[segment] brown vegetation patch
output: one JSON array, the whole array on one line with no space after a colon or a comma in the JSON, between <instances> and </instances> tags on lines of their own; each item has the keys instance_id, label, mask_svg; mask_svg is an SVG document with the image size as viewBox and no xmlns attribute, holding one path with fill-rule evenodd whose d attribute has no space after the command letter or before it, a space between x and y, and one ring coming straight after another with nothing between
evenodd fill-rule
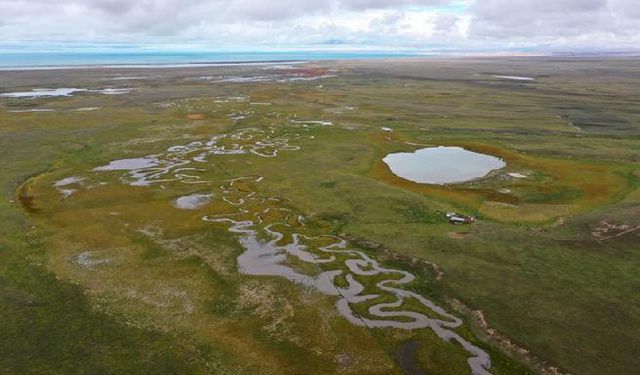
<instances>
[{"instance_id":1,"label":"brown vegetation patch","mask_svg":"<svg viewBox=\"0 0 640 375\"><path fill-rule=\"evenodd\" d=\"M447 234L449 238L458 240L462 240L467 238L469 234L470 233L464 232L448 232Z\"/></svg>"},{"instance_id":2,"label":"brown vegetation patch","mask_svg":"<svg viewBox=\"0 0 640 375\"><path fill-rule=\"evenodd\" d=\"M189 114L185 117L190 120L203 120L205 117L205 115L201 113L191 113L193 114Z\"/></svg>"},{"instance_id":3,"label":"brown vegetation patch","mask_svg":"<svg viewBox=\"0 0 640 375\"><path fill-rule=\"evenodd\" d=\"M35 213L39 211L39 208L36 207L35 202L36 197L31 188L30 185L23 185L18 191L17 198L19 203L23 210L29 213Z\"/></svg>"}]
</instances>

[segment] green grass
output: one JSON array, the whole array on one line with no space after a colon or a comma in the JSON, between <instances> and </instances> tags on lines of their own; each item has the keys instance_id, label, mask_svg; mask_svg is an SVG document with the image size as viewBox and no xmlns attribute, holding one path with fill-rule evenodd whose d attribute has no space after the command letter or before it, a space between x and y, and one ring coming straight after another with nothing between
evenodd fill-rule
<instances>
[{"instance_id":1,"label":"green grass","mask_svg":"<svg viewBox=\"0 0 640 375\"><path fill-rule=\"evenodd\" d=\"M632 374L638 366L640 336L638 231L599 243L590 232L605 219L620 225L638 225L640 198L638 106L640 99L637 62L629 60L591 61L473 60L381 63L373 62L337 62L340 78L297 84L212 84L191 78L207 72L166 72L164 78L143 84L128 97L98 98L86 94L62 99L0 100L0 179L4 199L0 204L0 307L0 372L15 373L400 373L395 356L398 345L411 339L421 342L416 361L430 374L468 373L466 353L454 344L442 342L429 331L368 330L350 325L335 312L335 299L301 289L286 280L239 275L235 258L243 251L224 226L201 221L203 215L225 209L216 203L196 211L175 210L169 203L178 196L203 191L202 186L171 184L149 187L122 186L119 172L100 175L105 185L82 190L64 200L51 184L63 177L90 174L89 170L115 159L157 154L174 145L206 140L214 135L248 127L303 132L288 118L334 121L334 126L310 127L296 143L301 151L284 151L274 159L228 155L206 164L202 176L218 180L247 175L263 175L264 182L244 186L266 196L277 195L284 200L255 207L288 208L305 215L308 233L346 235L382 245L364 250L387 266L409 270L419 278L408 287L447 307L451 297L484 312L490 325L537 358L574 374ZM503 173L461 186L437 187L409 183L393 176L380 160L387 153L417 149L423 145L458 145L505 158L508 172L523 172L531 177L515 180ZM457 332L491 353L494 374L527 374L523 358L502 353L494 343L486 342L469 316ZM71 87L75 79L100 85L87 71L51 77L42 72L33 74L55 85ZM541 76L534 84L503 83L488 76L503 71ZM478 224L462 228L449 226L442 214L449 211L478 215ZM72 263L75 255L89 250L112 262L92 269ZM236 103L214 103L211 97L240 95L274 104L268 107ZM2 110L26 106L56 108L52 113L13 114ZM16 72L4 80L4 92L29 80ZM19 189L34 200L30 212L15 201ZM251 117L233 124L228 113L254 110ZM416 258L435 262L445 273L441 279ZM290 260L291 265L308 274L323 269ZM103 110L81 113L67 110L87 106L102 106ZM361 279L368 289L380 279ZM284 220L272 211L267 220ZM366 304L357 310L366 315Z\"/></svg>"},{"instance_id":2,"label":"green grass","mask_svg":"<svg viewBox=\"0 0 640 375\"><path fill-rule=\"evenodd\" d=\"M26 147L19 139L36 140L40 137L17 133L3 139L5 169L0 176L3 200L0 212L0 322L3 337L0 341L0 373L68 374L117 373L206 373L215 368L224 371L229 362L218 348L198 343L177 331L172 334L130 326L124 317L112 315L96 310L91 301L85 294L82 287L61 279L46 268L47 249L44 245L43 232L35 227L14 202L16 187L22 181L39 174L50 167L54 153L50 147ZM67 134L63 131L57 136L63 139Z\"/></svg>"}]
</instances>

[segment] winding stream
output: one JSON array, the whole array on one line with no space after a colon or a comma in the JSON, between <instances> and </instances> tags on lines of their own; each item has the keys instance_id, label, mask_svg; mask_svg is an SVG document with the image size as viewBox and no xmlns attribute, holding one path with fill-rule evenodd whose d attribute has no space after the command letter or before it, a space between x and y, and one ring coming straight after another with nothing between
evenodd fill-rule
<instances>
[{"instance_id":1,"label":"winding stream","mask_svg":"<svg viewBox=\"0 0 640 375\"><path fill-rule=\"evenodd\" d=\"M227 225L245 250L237 259L239 272L250 275L283 277L302 287L336 298L335 305L340 314L352 324L370 328L389 328L410 330L430 328L441 340L457 342L469 353L468 363L473 374L489 374L491 362L488 354L459 335L454 330L462 325L462 321L424 296L402 288L416 279L414 275L406 271L383 267L366 253L351 247L346 240L330 235L313 236L307 233L303 215L281 206L281 198L261 195L252 187L264 179L260 176L247 176L221 181L208 180L200 177L209 165L209 160L220 155L243 155L275 159L281 152L300 150L298 146L290 145L291 140L302 138L301 129L278 135L275 129L262 130L250 128L232 134L216 136L205 142L196 142L169 148L166 153L112 162L108 166L96 168L93 173L103 173L115 170L122 174L121 182L134 186L146 186L163 183L207 184L210 193L206 198L226 203L230 212L205 215L202 220L219 225ZM297 269L292 264L310 264L316 272L312 274ZM419 303L420 311L413 311L403 307L409 299ZM260 232L266 233L269 239L264 240Z\"/></svg>"}]
</instances>

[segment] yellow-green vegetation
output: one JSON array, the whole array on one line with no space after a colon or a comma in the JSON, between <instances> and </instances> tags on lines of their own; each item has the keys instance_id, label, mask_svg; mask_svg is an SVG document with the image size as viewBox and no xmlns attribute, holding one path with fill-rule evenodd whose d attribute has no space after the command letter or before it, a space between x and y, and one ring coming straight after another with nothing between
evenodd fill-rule
<instances>
[{"instance_id":1,"label":"yellow-green vegetation","mask_svg":"<svg viewBox=\"0 0 640 375\"><path fill-rule=\"evenodd\" d=\"M444 341L430 329L373 328L351 324L335 306L339 298L277 276L258 276L239 270L238 256L245 253L241 235L216 219L254 220L257 240L287 246L298 233L309 237L300 242L317 256L337 238L349 239L350 246L388 268L416 275L403 289L422 295L465 321L451 331L489 354L492 374L549 373L552 365L564 372L591 374L632 374L637 369L640 340L640 241L639 114L633 108L640 103L638 64L630 60L582 61L490 60L341 62L272 73L315 76L334 68L338 77L296 82L213 82L203 76L261 76L261 68L229 67L152 71L153 79L124 83L133 89L129 94L106 97L83 92L64 98L0 99L0 157L3 162L0 240L0 329L7 334L0 345L0 370L10 373L354 373L402 373L405 359L431 374L468 374L470 353L455 341ZM381 159L389 153L448 144L503 158L508 167L477 180L455 185L435 186L410 182L393 175ZM36 86L99 88L114 72L88 70L73 72L5 72L0 91L11 92ZM376 284L401 275L353 276L374 299L348 305L360 317L370 317L370 307L395 301L393 294L380 292ZM310 263L288 253L282 263L306 277L334 269L335 264ZM514 345L504 345L471 315L461 316L452 299L481 312L490 327ZM119 160L143 158L159 163L131 170L93 170ZM478 223L463 227L449 226L443 213L450 211L476 215ZM408 296L400 307L437 320L443 316ZM196 194L212 197L200 205L181 210L178 199ZM504 81L491 76L498 73L535 76L535 82ZM349 288L346 266L334 282L338 288ZM338 254L335 263L341 265L353 255ZM54 112L13 112L44 107ZM417 342L415 354L404 351ZM395 322L412 321L401 315Z\"/></svg>"}]
</instances>

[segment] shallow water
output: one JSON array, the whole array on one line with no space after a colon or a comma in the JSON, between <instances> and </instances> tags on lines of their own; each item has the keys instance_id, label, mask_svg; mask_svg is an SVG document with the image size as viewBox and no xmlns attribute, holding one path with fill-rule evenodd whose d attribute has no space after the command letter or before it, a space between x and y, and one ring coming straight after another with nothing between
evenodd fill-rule
<instances>
[{"instance_id":1,"label":"shallow water","mask_svg":"<svg viewBox=\"0 0 640 375\"><path fill-rule=\"evenodd\" d=\"M69 185L78 184L85 180L85 178L74 176L70 177L64 178L60 180L55 182L54 185L59 192L63 195L63 197L67 198L74 194L78 190L74 188L68 188Z\"/></svg>"},{"instance_id":2,"label":"shallow water","mask_svg":"<svg viewBox=\"0 0 640 375\"><path fill-rule=\"evenodd\" d=\"M535 78L529 77L518 76L500 75L495 75L492 77L510 80L525 81L535 81Z\"/></svg>"},{"instance_id":3,"label":"shallow water","mask_svg":"<svg viewBox=\"0 0 640 375\"><path fill-rule=\"evenodd\" d=\"M268 132L253 128L247 128L228 135L217 135L205 142L193 142L188 144L169 147L164 154L152 155L140 158L116 160L107 165L93 169L93 171L128 171L120 180L132 186L147 186L157 183L177 181L187 184L206 184L212 182L201 179L198 174L206 170L201 168L211 157L223 155L254 155L266 158L276 158L281 151L296 151L300 147L288 144L291 138L299 138L300 134L291 134L274 136L275 129L271 128Z\"/></svg>"},{"instance_id":4,"label":"shallow water","mask_svg":"<svg viewBox=\"0 0 640 375\"><path fill-rule=\"evenodd\" d=\"M237 76L239 77L230 77L217 80L214 82L227 83L250 83L263 82L267 82L275 80L276 79L272 76L255 76L243 77Z\"/></svg>"},{"instance_id":5,"label":"shallow water","mask_svg":"<svg viewBox=\"0 0 640 375\"><path fill-rule=\"evenodd\" d=\"M230 232L240 235L239 241L246 251L237 258L239 271L245 274L257 276L277 276L282 277L306 288L314 289L323 294L337 297L336 308L342 316L355 325L371 328L393 328L407 330L430 328L439 337L445 341L455 341L473 356L467 359L473 374L488 374L491 362L488 354L459 335L453 330L462 325L462 321L428 299L421 295L400 287L415 280L415 276L406 271L384 268L376 261L363 252L348 247L348 243L340 238L327 235L321 237L334 239L332 244L321 247L311 247L300 243L300 239L314 239L320 237L307 237L297 233L292 236L292 241L285 245L278 245L285 235L271 228L274 224L261 227L274 238L270 242L258 239L257 228L262 224L261 220L252 220L238 221L222 215L217 217L204 217L205 221L231 224ZM334 269L311 275L302 274L286 264L287 256L292 256L303 262L325 264L324 269L334 265ZM379 303L367 307L367 316L356 313L352 306L376 299L384 294L395 298L395 302ZM439 318L434 318L420 312L401 309L406 301L412 299ZM375 277L379 280L382 274L382 280L376 283L377 292L372 293L354 277ZM334 278L344 274L348 287L339 287L335 285ZM347 260L339 261L337 256L348 256ZM233 185L224 189L230 192ZM236 208L244 204L235 204Z\"/></svg>"},{"instance_id":6,"label":"shallow water","mask_svg":"<svg viewBox=\"0 0 640 375\"><path fill-rule=\"evenodd\" d=\"M211 201L214 196L213 194L191 194L193 195L184 196L180 197L175 200L174 205L177 208L187 210L195 210L200 208L206 205Z\"/></svg>"},{"instance_id":7,"label":"shallow water","mask_svg":"<svg viewBox=\"0 0 640 375\"><path fill-rule=\"evenodd\" d=\"M283 243L286 234L276 228L291 228L290 219L297 218L301 231L305 231L304 220L290 208L276 208L285 214L283 221L265 221L262 216L274 209L270 205L265 208L261 204L273 198L261 197L255 192L242 191L234 187L235 180L219 187L223 200L235 208L236 213L205 216L203 220L215 223L226 223L230 225L229 231L239 236L239 242L245 250L237 259L240 273L256 276L276 276L284 278L303 287L336 298L335 306L339 313L352 324L369 328L392 328L405 330L430 329L444 341L457 343L469 353L468 363L472 373L486 375L492 363L488 354L462 337L455 330L464 322L427 298L402 287L415 280L415 275L402 270L383 267L366 253L351 247L346 240L330 235L314 237L296 231ZM322 271L312 274L301 273L287 261L293 257L299 261L314 264L323 264ZM406 307L407 300L412 300L430 313ZM344 275L347 287L336 286L335 278ZM377 281L372 288L360 282L365 278L373 278ZM261 229L269 235L270 240L262 240L257 233ZM358 313L354 307L364 303L366 313ZM370 304L383 295L388 302ZM325 246L313 245L313 241L322 239ZM255 183L261 182L262 178L250 178ZM226 198L226 194L233 196L233 200Z\"/></svg>"},{"instance_id":8,"label":"shallow water","mask_svg":"<svg viewBox=\"0 0 640 375\"><path fill-rule=\"evenodd\" d=\"M105 88L107 89L98 90L98 92L99 92L106 95L121 95L130 93L133 90L130 88Z\"/></svg>"},{"instance_id":9,"label":"shallow water","mask_svg":"<svg viewBox=\"0 0 640 375\"><path fill-rule=\"evenodd\" d=\"M0 96L4 97L15 98L28 98L47 97L66 96L70 96L74 93L79 92L83 92L87 91L86 89L68 88L60 88L56 89L34 89L31 91L6 93L0 94Z\"/></svg>"},{"instance_id":10,"label":"shallow water","mask_svg":"<svg viewBox=\"0 0 640 375\"><path fill-rule=\"evenodd\" d=\"M71 177L64 178L54 183L54 186L59 187L67 186L73 184L80 182L84 180L84 178L75 176L71 176Z\"/></svg>"},{"instance_id":11,"label":"shallow water","mask_svg":"<svg viewBox=\"0 0 640 375\"><path fill-rule=\"evenodd\" d=\"M149 157L144 157L142 158L136 158L115 160L104 166L95 168L94 171L114 171L133 170L152 167L157 166L159 162L158 159Z\"/></svg>"},{"instance_id":12,"label":"shallow water","mask_svg":"<svg viewBox=\"0 0 640 375\"><path fill-rule=\"evenodd\" d=\"M445 184L465 182L485 176L493 170L504 168L506 164L503 160L492 156L472 152L459 147L432 147L418 150L412 153L393 153L386 156L383 160L395 175L413 182L429 184Z\"/></svg>"},{"instance_id":13,"label":"shallow water","mask_svg":"<svg viewBox=\"0 0 640 375\"><path fill-rule=\"evenodd\" d=\"M508 175L514 178L526 178L527 176L523 174L519 173L515 173L515 172L513 173L508 173Z\"/></svg>"},{"instance_id":14,"label":"shallow water","mask_svg":"<svg viewBox=\"0 0 640 375\"><path fill-rule=\"evenodd\" d=\"M54 112L54 110L52 109L26 109L24 110L10 110L7 112L12 113L31 113L50 112Z\"/></svg>"},{"instance_id":15,"label":"shallow water","mask_svg":"<svg viewBox=\"0 0 640 375\"><path fill-rule=\"evenodd\" d=\"M329 75L313 76L299 76L289 77L278 80L278 82L287 82L306 81L313 81L323 79L339 77L337 75L333 74L327 74Z\"/></svg>"},{"instance_id":16,"label":"shallow water","mask_svg":"<svg viewBox=\"0 0 640 375\"><path fill-rule=\"evenodd\" d=\"M31 91L19 92L1 93L0 97L33 99L43 97L65 97L72 96L76 93L100 93L106 95L123 95L131 92L132 88L108 88L96 90L73 88L58 88L56 89L32 89Z\"/></svg>"},{"instance_id":17,"label":"shallow water","mask_svg":"<svg viewBox=\"0 0 640 375\"><path fill-rule=\"evenodd\" d=\"M457 343L469 353L468 363L472 373L486 375L491 365L490 355L455 332L464 322L427 298L404 287L415 279L414 275L403 270L384 267L367 254L355 248L351 248L346 240L330 235L312 236L307 233L303 216L290 208L273 205L281 198L270 196L261 196L259 192L245 187L264 181L262 176L245 176L227 180L209 181L199 176L200 165L219 155L237 154L243 157L277 157L282 151L296 151L301 147L290 144L292 140L302 138L298 133L277 134L273 127L268 131L250 128L228 134L215 136L208 140L170 147L165 153L141 158L116 160L94 171L124 170L128 172L120 180L128 185L143 186L160 183L168 187L171 182L190 184L206 184L212 195L228 205L229 210L203 217L204 221L229 225L228 231L236 235L244 251L237 259L239 272L249 275L282 277L308 290L313 290L335 298L335 306L340 315L352 324L368 328L391 328L405 330L430 329L444 341ZM203 194L195 194L178 198L174 203L177 208L195 209L202 203ZM288 261L294 258L299 262L322 265L322 270L302 272ZM347 285L338 286L334 280L342 274ZM267 233L271 239L265 241L260 233ZM383 296L384 303L371 303ZM375 282L363 283L365 278L373 278ZM298 223L293 232L292 219ZM406 301L413 301L413 308L407 305ZM241 183L244 188L237 188L236 183ZM281 228L287 228L288 237ZM355 305L365 305L356 310Z\"/></svg>"},{"instance_id":18,"label":"shallow water","mask_svg":"<svg viewBox=\"0 0 640 375\"><path fill-rule=\"evenodd\" d=\"M412 51L284 51L238 52L211 52L172 50L159 50L148 51L141 49L125 53L109 51L89 52L20 52L0 53L0 70L21 70L91 68L152 68L159 69L164 68L230 66L266 66L291 65L320 60L373 59L414 57L423 54Z\"/></svg>"},{"instance_id":19,"label":"shallow water","mask_svg":"<svg viewBox=\"0 0 640 375\"><path fill-rule=\"evenodd\" d=\"M311 121L301 120L291 120L291 122L295 124L310 125L314 125L329 126L333 125L333 123L329 121L309 120Z\"/></svg>"}]
</instances>

